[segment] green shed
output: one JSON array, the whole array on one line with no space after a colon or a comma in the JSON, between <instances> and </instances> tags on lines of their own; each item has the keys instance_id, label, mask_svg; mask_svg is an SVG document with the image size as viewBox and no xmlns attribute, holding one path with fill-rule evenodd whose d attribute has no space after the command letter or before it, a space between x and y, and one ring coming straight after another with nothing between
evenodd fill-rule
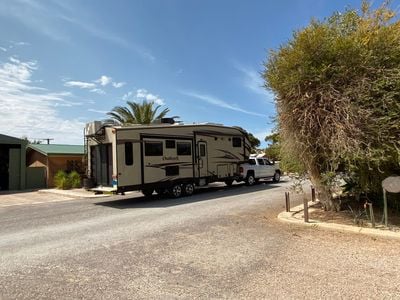
<instances>
[{"instance_id":1,"label":"green shed","mask_svg":"<svg viewBox=\"0 0 400 300\"><path fill-rule=\"evenodd\" d=\"M0 134L0 191L7 190L18 190L25 189L26 177L26 155L27 141L9 136Z\"/></svg>"}]
</instances>

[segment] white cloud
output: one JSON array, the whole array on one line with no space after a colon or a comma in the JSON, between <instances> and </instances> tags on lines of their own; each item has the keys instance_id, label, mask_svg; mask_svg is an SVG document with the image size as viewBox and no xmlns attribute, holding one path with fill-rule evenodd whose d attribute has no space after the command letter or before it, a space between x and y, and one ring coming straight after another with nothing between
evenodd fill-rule
<instances>
[{"instance_id":1,"label":"white cloud","mask_svg":"<svg viewBox=\"0 0 400 300\"><path fill-rule=\"evenodd\" d=\"M106 94L104 90L98 88L94 88L89 91L95 93L96 93L101 95Z\"/></svg>"},{"instance_id":2,"label":"white cloud","mask_svg":"<svg viewBox=\"0 0 400 300\"><path fill-rule=\"evenodd\" d=\"M107 111L93 109L88 109L88 111L102 114L106 114L109 112Z\"/></svg>"},{"instance_id":3,"label":"white cloud","mask_svg":"<svg viewBox=\"0 0 400 300\"><path fill-rule=\"evenodd\" d=\"M188 91L180 91L181 94L201 100L213 105L232 110L240 112L251 115L262 117L266 118L266 115L251 111L246 110L241 108L235 104L230 104L227 102L216 97L208 95L202 94L196 93L198 92Z\"/></svg>"},{"instance_id":4,"label":"white cloud","mask_svg":"<svg viewBox=\"0 0 400 300\"><path fill-rule=\"evenodd\" d=\"M123 95L122 100L124 101L128 101L133 100L132 97L133 99L133 94L135 94L131 91Z\"/></svg>"},{"instance_id":5,"label":"white cloud","mask_svg":"<svg viewBox=\"0 0 400 300\"><path fill-rule=\"evenodd\" d=\"M165 105L165 101L157 95L152 94L150 93L145 89L137 89L136 92L132 91L129 92L123 95L122 99L123 101L127 101L142 102L142 101L153 102L158 105Z\"/></svg>"},{"instance_id":6,"label":"white cloud","mask_svg":"<svg viewBox=\"0 0 400 300\"><path fill-rule=\"evenodd\" d=\"M104 75L103 74L100 78L91 82L72 80L74 81L66 81L63 86L71 87L75 87L83 89L90 89L90 92L92 92L100 94L106 94L106 93L103 89L99 88L99 86L104 87L110 84L115 88L119 88L125 85L127 83L123 82L114 82L111 77Z\"/></svg>"},{"instance_id":7,"label":"white cloud","mask_svg":"<svg viewBox=\"0 0 400 300\"><path fill-rule=\"evenodd\" d=\"M100 84L101 86L105 86L112 82L112 78L105 75L102 75L100 78L95 81L95 82Z\"/></svg>"},{"instance_id":8,"label":"white cloud","mask_svg":"<svg viewBox=\"0 0 400 300\"><path fill-rule=\"evenodd\" d=\"M17 42L13 41L11 41L12 45L15 46L29 46L30 44L31 43L21 41Z\"/></svg>"},{"instance_id":9,"label":"white cloud","mask_svg":"<svg viewBox=\"0 0 400 300\"><path fill-rule=\"evenodd\" d=\"M65 82L64 86L69 87L77 87L83 89L91 89L96 88L96 84L88 82L78 81L68 81L66 82Z\"/></svg>"},{"instance_id":10,"label":"white cloud","mask_svg":"<svg viewBox=\"0 0 400 300\"><path fill-rule=\"evenodd\" d=\"M164 105L165 103L165 101L157 95L152 94L150 93L145 89L138 89L136 92L136 98L139 100L145 100L149 102L153 102L158 105Z\"/></svg>"},{"instance_id":11,"label":"white cloud","mask_svg":"<svg viewBox=\"0 0 400 300\"><path fill-rule=\"evenodd\" d=\"M84 123L77 119L70 119L64 118L59 112L57 108L61 106L80 105L67 99L72 95L67 92L52 92L40 87L34 86L31 79L37 67L37 63L33 61L23 62L15 58L10 58L8 62L0 64L0 107L2 108L0 122L0 127L2 132L12 136L19 137L25 136L37 138L55 138L54 143L83 143L82 129L84 128Z\"/></svg>"},{"instance_id":12,"label":"white cloud","mask_svg":"<svg viewBox=\"0 0 400 300\"><path fill-rule=\"evenodd\" d=\"M0 50L4 52L7 52L7 49L3 47L0 47Z\"/></svg>"},{"instance_id":13,"label":"white cloud","mask_svg":"<svg viewBox=\"0 0 400 300\"><path fill-rule=\"evenodd\" d=\"M123 87L126 83L127 82L113 82L112 84L114 88L119 88Z\"/></svg>"}]
</instances>

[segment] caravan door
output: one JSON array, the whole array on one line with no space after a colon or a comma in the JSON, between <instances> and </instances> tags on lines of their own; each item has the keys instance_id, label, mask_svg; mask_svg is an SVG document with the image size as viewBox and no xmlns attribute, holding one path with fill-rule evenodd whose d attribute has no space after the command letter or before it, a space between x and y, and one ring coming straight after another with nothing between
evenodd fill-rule
<instances>
[{"instance_id":1,"label":"caravan door","mask_svg":"<svg viewBox=\"0 0 400 300\"><path fill-rule=\"evenodd\" d=\"M198 151L197 155L198 173L200 178L202 177L206 177L209 175L208 172L208 158L207 143L205 142L198 142Z\"/></svg>"}]
</instances>

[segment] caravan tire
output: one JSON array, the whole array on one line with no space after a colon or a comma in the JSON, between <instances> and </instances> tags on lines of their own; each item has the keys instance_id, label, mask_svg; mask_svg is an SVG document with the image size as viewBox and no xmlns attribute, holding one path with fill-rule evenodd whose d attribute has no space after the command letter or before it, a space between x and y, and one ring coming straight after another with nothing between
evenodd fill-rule
<instances>
[{"instance_id":1,"label":"caravan tire","mask_svg":"<svg viewBox=\"0 0 400 300\"><path fill-rule=\"evenodd\" d=\"M173 198L177 198L181 197L182 193L182 186L180 184L176 184L174 185L169 189L169 193Z\"/></svg>"},{"instance_id":2,"label":"caravan tire","mask_svg":"<svg viewBox=\"0 0 400 300\"><path fill-rule=\"evenodd\" d=\"M194 185L192 183L188 183L183 186L183 191L184 195L189 196L191 196L194 192Z\"/></svg>"},{"instance_id":3,"label":"caravan tire","mask_svg":"<svg viewBox=\"0 0 400 300\"><path fill-rule=\"evenodd\" d=\"M156 189L155 190L158 195L164 195L167 191L164 189L158 188Z\"/></svg>"},{"instance_id":4,"label":"caravan tire","mask_svg":"<svg viewBox=\"0 0 400 300\"><path fill-rule=\"evenodd\" d=\"M226 180L225 182L226 186L230 186L228 187L232 186L233 182L233 180Z\"/></svg>"},{"instance_id":5,"label":"caravan tire","mask_svg":"<svg viewBox=\"0 0 400 300\"><path fill-rule=\"evenodd\" d=\"M148 197L152 196L154 190L152 189L146 189L142 190L143 195L146 197Z\"/></svg>"}]
</instances>

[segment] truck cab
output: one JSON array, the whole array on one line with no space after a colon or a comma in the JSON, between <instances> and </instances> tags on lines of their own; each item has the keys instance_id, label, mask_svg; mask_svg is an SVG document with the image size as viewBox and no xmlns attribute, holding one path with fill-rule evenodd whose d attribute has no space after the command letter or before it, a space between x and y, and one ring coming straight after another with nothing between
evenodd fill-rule
<instances>
[{"instance_id":1,"label":"truck cab","mask_svg":"<svg viewBox=\"0 0 400 300\"><path fill-rule=\"evenodd\" d=\"M256 183L261 179L268 179L274 182L279 182L281 173L279 166L279 164L268 159L259 154L258 155L252 154L249 158L247 162L240 165L239 170L241 180L246 182L247 185L252 185Z\"/></svg>"}]
</instances>

